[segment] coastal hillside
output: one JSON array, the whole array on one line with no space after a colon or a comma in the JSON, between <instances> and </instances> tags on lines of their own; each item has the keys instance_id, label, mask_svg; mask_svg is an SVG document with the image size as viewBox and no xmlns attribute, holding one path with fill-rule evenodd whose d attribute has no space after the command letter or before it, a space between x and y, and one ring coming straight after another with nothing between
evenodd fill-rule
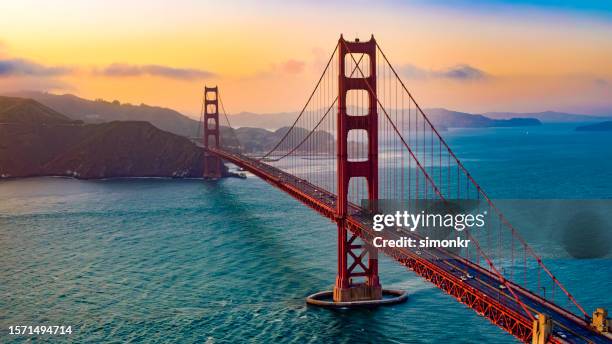
<instances>
[{"instance_id":1,"label":"coastal hillside","mask_svg":"<svg viewBox=\"0 0 612 344\"><path fill-rule=\"evenodd\" d=\"M31 99L27 99L15 97L0 97L0 123L19 123L60 124L73 123L71 119L64 115Z\"/></svg>"},{"instance_id":2,"label":"coastal hillside","mask_svg":"<svg viewBox=\"0 0 612 344\"><path fill-rule=\"evenodd\" d=\"M183 136L190 137L196 135L198 128L198 121L192 119L176 111L171 109L143 104L135 105L124 103L117 101L108 101L100 99L96 100L89 100L69 94L59 95L48 93L29 91L22 91L9 94L11 96L33 99L39 103L68 116L73 119L80 120L86 123L99 123L115 121L145 121L152 124L159 129Z\"/></svg>"},{"instance_id":3,"label":"coastal hillside","mask_svg":"<svg viewBox=\"0 0 612 344\"><path fill-rule=\"evenodd\" d=\"M134 121L118 121L96 124L85 124L71 119L32 100L0 97L0 177L69 176L85 179L119 177L198 177L202 175L203 163L202 150L185 137L163 131L146 122Z\"/></svg>"}]
</instances>

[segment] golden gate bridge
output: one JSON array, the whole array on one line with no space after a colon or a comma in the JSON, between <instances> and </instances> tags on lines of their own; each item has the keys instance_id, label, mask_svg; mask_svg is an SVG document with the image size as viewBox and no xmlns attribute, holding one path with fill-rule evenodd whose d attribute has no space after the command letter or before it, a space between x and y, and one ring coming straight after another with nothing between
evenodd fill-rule
<instances>
[{"instance_id":1,"label":"golden gate bridge","mask_svg":"<svg viewBox=\"0 0 612 344\"><path fill-rule=\"evenodd\" d=\"M293 123L267 152L245 152L231 126L217 87L205 87L201 122L204 152L204 178L220 178L224 159L268 182L337 224L338 248L338 270L331 302L319 302L316 296L309 300L314 304L348 305L371 304L384 299L378 273L378 252L382 252L523 342L542 343L612 343L612 336L608 331L607 312L599 307L591 316L556 277L491 200L457 157L420 107L372 35L369 41L347 41L341 36L312 92ZM471 241L471 248L417 250L399 247L373 248L373 238L395 239L416 234L401 230L374 232L369 209L365 209L362 200L434 201L449 204L457 200L474 200L490 215L485 228L477 231L463 230L460 235ZM222 141L219 105L232 138Z\"/></svg>"}]
</instances>

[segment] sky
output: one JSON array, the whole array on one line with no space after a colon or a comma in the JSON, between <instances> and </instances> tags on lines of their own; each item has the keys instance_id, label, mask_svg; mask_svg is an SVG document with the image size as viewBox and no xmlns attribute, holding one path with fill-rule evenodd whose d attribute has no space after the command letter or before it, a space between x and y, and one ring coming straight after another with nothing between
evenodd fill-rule
<instances>
[{"instance_id":1,"label":"sky","mask_svg":"<svg viewBox=\"0 0 612 344\"><path fill-rule=\"evenodd\" d=\"M267 113L299 110L304 104L339 37L367 39L373 34L418 102L425 108L440 107L475 113L494 111L532 112L549 110L612 115L612 1L497 0L415 1L198 1L194 0L96 1L19 0L0 2L0 93L22 90L38 90L61 94L70 93L89 99L97 98L170 107L196 118L200 110L203 85L218 85L226 108L231 113L245 111Z\"/></svg>"}]
</instances>

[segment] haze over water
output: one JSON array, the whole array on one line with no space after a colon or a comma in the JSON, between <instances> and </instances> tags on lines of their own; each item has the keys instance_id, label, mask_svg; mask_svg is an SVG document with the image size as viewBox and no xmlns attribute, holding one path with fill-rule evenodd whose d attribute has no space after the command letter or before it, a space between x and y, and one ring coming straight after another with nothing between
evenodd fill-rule
<instances>
[{"instance_id":1,"label":"haze over water","mask_svg":"<svg viewBox=\"0 0 612 344\"><path fill-rule=\"evenodd\" d=\"M70 338L53 337L74 342L113 340L119 342L247 342L252 341L289 343L352 342L411 343L451 341L461 343L489 342L514 343L512 337L411 272L384 258L380 270L384 287L406 289L411 294L408 303L374 310L335 311L306 307L304 296L333 286L336 266L336 236L335 225L254 176L245 180L225 179L211 184L196 180L169 180L143 179L88 181L48 178L1 181L0 186L0 257L4 267L0 272L0 341L26 341L29 337L7 337L8 325L73 325L73 334ZM612 137L607 133L574 133L572 125L546 125L542 127L452 130L442 134L476 179L493 198L612 198ZM608 257L582 260L550 259L544 261L590 313L597 306L612 308L612 301L604 283L612 278L612 266ZM551 250L560 247L561 243L551 242Z\"/></svg>"}]
</instances>

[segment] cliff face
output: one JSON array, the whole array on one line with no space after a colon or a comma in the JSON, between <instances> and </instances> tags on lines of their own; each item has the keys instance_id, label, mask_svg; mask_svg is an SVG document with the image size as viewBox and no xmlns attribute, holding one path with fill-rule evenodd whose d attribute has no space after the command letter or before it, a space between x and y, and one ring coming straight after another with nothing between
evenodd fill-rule
<instances>
[{"instance_id":1,"label":"cliff face","mask_svg":"<svg viewBox=\"0 0 612 344\"><path fill-rule=\"evenodd\" d=\"M17 114L11 111L0 111L0 176L9 177L22 177L51 175L58 176L71 176L85 179L119 177L201 177L203 169L203 151L187 138L163 131L146 122L128 121L86 125L76 122L37 103L33 105L28 101L27 111ZM0 105L5 105L1 108L7 110L16 101L0 97Z\"/></svg>"}]
</instances>

